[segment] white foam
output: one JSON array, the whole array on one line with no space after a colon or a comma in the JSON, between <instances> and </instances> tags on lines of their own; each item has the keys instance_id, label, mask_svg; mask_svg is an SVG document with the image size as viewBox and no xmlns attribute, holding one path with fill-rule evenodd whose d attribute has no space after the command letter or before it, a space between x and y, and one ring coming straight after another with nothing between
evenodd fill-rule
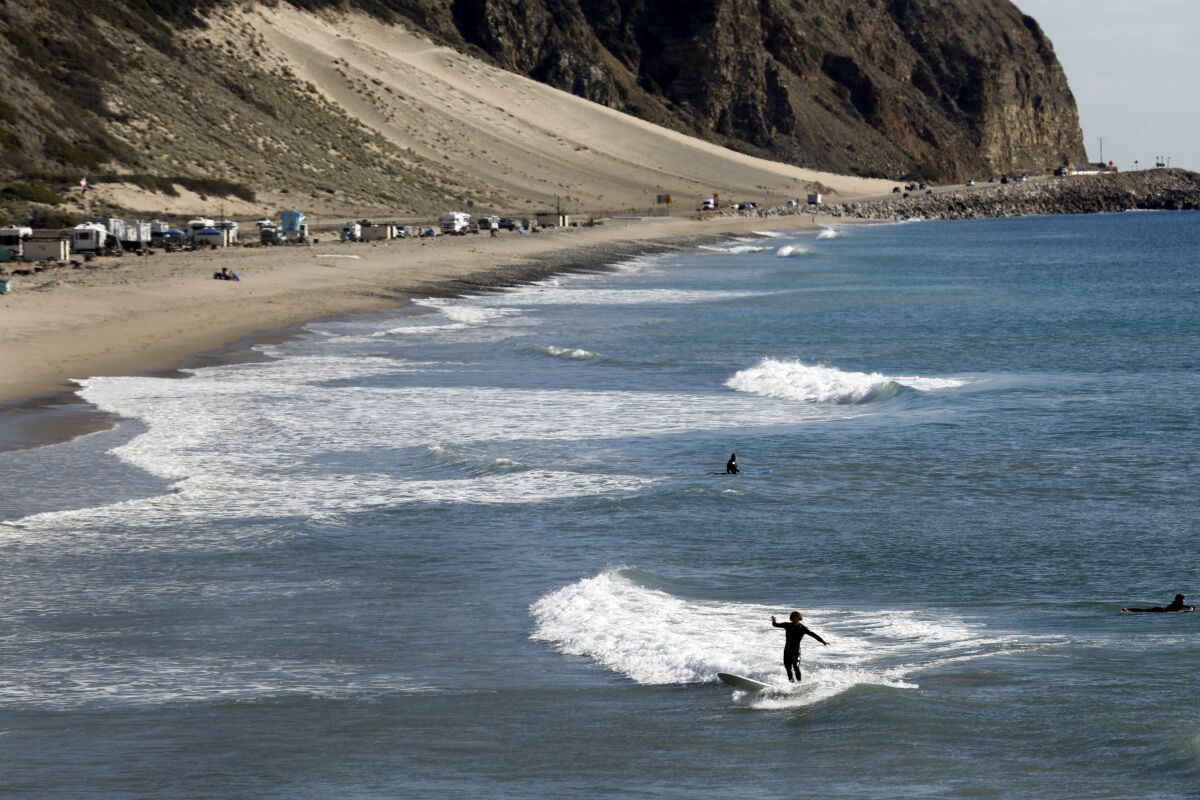
<instances>
[{"instance_id":1,"label":"white foam","mask_svg":"<svg viewBox=\"0 0 1200 800\"><path fill-rule=\"evenodd\" d=\"M472 305L483 307L521 307L551 305L662 305L697 304L760 296L765 293L757 292L709 290L647 289L594 289L582 287L562 287L558 288L540 287L531 285L517 288L506 292L470 298Z\"/></svg>"},{"instance_id":2,"label":"white foam","mask_svg":"<svg viewBox=\"0 0 1200 800\"><path fill-rule=\"evenodd\" d=\"M784 238L787 234L776 231L750 231L755 235L767 238Z\"/></svg>"},{"instance_id":3,"label":"white foam","mask_svg":"<svg viewBox=\"0 0 1200 800\"><path fill-rule=\"evenodd\" d=\"M838 230L830 228L823 228L816 238L819 240L828 240L837 238L842 234Z\"/></svg>"},{"instance_id":4,"label":"white foam","mask_svg":"<svg viewBox=\"0 0 1200 800\"><path fill-rule=\"evenodd\" d=\"M688 600L638 584L633 570L616 568L548 593L529 607L535 626L530 638L550 643L560 652L590 659L641 684L715 683L717 671L735 672L776 685L784 678L779 656L783 640L781 633L770 626L769 615L785 613L786 609L761 605ZM754 702L764 708L804 706L832 697L862 684L915 689L913 678L922 671L941 665L948 659L977 658L1006 651L1017 640L989 633L982 625L952 617L905 610L853 611L826 608L806 610L806 623L831 643L827 648L807 639L803 654L804 681L795 690L769 693Z\"/></svg>"},{"instance_id":5,"label":"white foam","mask_svg":"<svg viewBox=\"0 0 1200 800\"><path fill-rule=\"evenodd\" d=\"M794 423L806 416L790 404L733 395L608 391L388 385L387 375L441 369L437 364L371 356L289 356L280 349L280 360L199 368L186 380L148 377L100 378L83 381L82 397L106 412L143 422L147 430L113 451L118 458L172 483L168 494L93 508L38 515L0 525L0 543L52 540L50 534L88 540L91 547L222 547L229 531L217 529L177 536L171 532L177 523L200 525L210 520L307 517L413 504L463 503L492 504L533 503L580 496L613 496L641 492L659 478L598 472L594 464L528 464L528 469L502 476L491 462L498 456L512 457L535 442L591 440L723 429ZM481 446L491 451L460 465L451 459L454 475L404 474L348 475L324 464L344 453L387 456L414 448L456 448ZM814 409L811 418L829 418L828 410Z\"/></svg>"},{"instance_id":6,"label":"white foam","mask_svg":"<svg viewBox=\"0 0 1200 800\"><path fill-rule=\"evenodd\" d=\"M538 352L555 357L576 360L586 360L602 358L602 355L585 349L577 348L566 348L550 345L546 346L533 348Z\"/></svg>"},{"instance_id":7,"label":"white foam","mask_svg":"<svg viewBox=\"0 0 1200 800\"><path fill-rule=\"evenodd\" d=\"M725 385L738 391L768 397L820 404L859 404L894 396L902 386L921 391L929 391L952 388L964 385L964 381L944 378L906 377L890 377L876 373L846 372L832 367L809 365L798 360L786 361L765 358L756 366L736 373L726 381Z\"/></svg>"},{"instance_id":8,"label":"white foam","mask_svg":"<svg viewBox=\"0 0 1200 800\"><path fill-rule=\"evenodd\" d=\"M763 252L774 250L774 246L766 245L737 244L739 245L721 246L715 246L699 245L700 249L726 254L741 254Z\"/></svg>"},{"instance_id":9,"label":"white foam","mask_svg":"<svg viewBox=\"0 0 1200 800\"><path fill-rule=\"evenodd\" d=\"M31 705L52 708L123 705L160 705L164 703L224 702L268 699L283 696L302 696L331 698L394 694L434 693L440 690L399 675L363 672L332 662L313 662L273 659L265 661L229 656L156 658L100 655L86 659L60 659L41 661L36 672L0 670L0 707L7 704Z\"/></svg>"},{"instance_id":10,"label":"white foam","mask_svg":"<svg viewBox=\"0 0 1200 800\"><path fill-rule=\"evenodd\" d=\"M802 256L811 253L808 249L800 245L785 245L776 250L776 256L782 258Z\"/></svg>"}]
</instances>

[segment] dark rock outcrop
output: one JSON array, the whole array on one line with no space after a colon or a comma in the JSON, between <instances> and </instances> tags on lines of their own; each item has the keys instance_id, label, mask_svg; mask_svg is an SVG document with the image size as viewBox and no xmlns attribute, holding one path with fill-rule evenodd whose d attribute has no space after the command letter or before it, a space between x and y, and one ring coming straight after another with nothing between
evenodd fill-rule
<instances>
[{"instance_id":1,"label":"dark rock outcrop","mask_svg":"<svg viewBox=\"0 0 1200 800\"><path fill-rule=\"evenodd\" d=\"M1012 170L1036 171L1086 158L1074 99L1051 44L1038 25L1007 0L588 0L376 0L445 41L477 48L501 65L595 101L750 152L806 166L856 174L953 180Z\"/></svg>"}]
</instances>

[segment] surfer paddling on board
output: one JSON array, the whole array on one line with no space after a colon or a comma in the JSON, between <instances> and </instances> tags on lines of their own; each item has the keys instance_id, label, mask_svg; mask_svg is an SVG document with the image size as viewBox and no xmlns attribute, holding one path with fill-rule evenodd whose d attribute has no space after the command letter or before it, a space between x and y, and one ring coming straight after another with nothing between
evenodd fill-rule
<instances>
[{"instance_id":1,"label":"surfer paddling on board","mask_svg":"<svg viewBox=\"0 0 1200 800\"><path fill-rule=\"evenodd\" d=\"M1121 609L1124 613L1177 612L1194 612L1196 607L1183 604L1185 597L1183 594L1177 594L1172 602L1167 607L1137 608L1125 608Z\"/></svg>"},{"instance_id":2,"label":"surfer paddling on board","mask_svg":"<svg viewBox=\"0 0 1200 800\"><path fill-rule=\"evenodd\" d=\"M726 465L726 474L731 474L733 475L740 474L736 459L736 453L732 453L731 456Z\"/></svg>"},{"instance_id":3,"label":"surfer paddling on board","mask_svg":"<svg viewBox=\"0 0 1200 800\"><path fill-rule=\"evenodd\" d=\"M827 642L806 626L802 624L802 616L800 612L794 610L789 617L789 622L779 623L775 616L771 616L771 622L774 627L785 629L785 644L783 656L784 666L789 682L797 682L801 681L800 660L800 646L802 638L806 635L810 636L827 646Z\"/></svg>"}]
</instances>

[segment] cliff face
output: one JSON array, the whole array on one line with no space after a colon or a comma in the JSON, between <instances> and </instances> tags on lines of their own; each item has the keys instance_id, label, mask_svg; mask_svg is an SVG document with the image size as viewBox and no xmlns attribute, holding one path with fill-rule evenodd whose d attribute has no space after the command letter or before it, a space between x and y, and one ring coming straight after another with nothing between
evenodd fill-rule
<instances>
[{"instance_id":1,"label":"cliff face","mask_svg":"<svg viewBox=\"0 0 1200 800\"><path fill-rule=\"evenodd\" d=\"M813 167L856 174L956 179L1016 169L1038 170L1086 157L1075 102L1052 46L1036 22L1007 0L553 0L392 0L390 6L440 37L479 48L503 66L604 104L754 153Z\"/></svg>"},{"instance_id":2,"label":"cliff face","mask_svg":"<svg viewBox=\"0 0 1200 800\"><path fill-rule=\"evenodd\" d=\"M955 180L1013 169L1037 170L1085 157L1074 100L1051 46L1037 24L1005 0L288 0L287 5L337 18L349 7L414 28L435 40L593 101L739 150L806 167L859 175ZM299 81L286 60L268 58L261 41L216 23L256 4L221 0L0 0L0 67L10 79L0 103L0 169L6 176L111 172L212 177L324 196L345 189L363 198L388 197L414 209L441 203L444 197L486 197L489 188L433 150L420 155L386 141L345 106L325 102L312 84ZM365 98L379 79L352 89Z\"/></svg>"}]
</instances>

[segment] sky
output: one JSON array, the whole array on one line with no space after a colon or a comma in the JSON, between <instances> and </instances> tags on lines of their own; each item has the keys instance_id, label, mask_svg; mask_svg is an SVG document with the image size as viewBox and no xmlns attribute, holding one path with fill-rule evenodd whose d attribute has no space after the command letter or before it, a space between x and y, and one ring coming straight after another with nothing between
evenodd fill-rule
<instances>
[{"instance_id":1,"label":"sky","mask_svg":"<svg viewBox=\"0 0 1200 800\"><path fill-rule=\"evenodd\" d=\"M1036 18L1053 43L1078 104L1089 160L1100 161L1100 137L1104 138L1103 157L1123 170L1133 169L1135 159L1143 167L1152 166L1157 156L1171 157L1171 165L1200 171L1200 4L1200 0L1014 0L1023 12Z\"/></svg>"}]
</instances>

